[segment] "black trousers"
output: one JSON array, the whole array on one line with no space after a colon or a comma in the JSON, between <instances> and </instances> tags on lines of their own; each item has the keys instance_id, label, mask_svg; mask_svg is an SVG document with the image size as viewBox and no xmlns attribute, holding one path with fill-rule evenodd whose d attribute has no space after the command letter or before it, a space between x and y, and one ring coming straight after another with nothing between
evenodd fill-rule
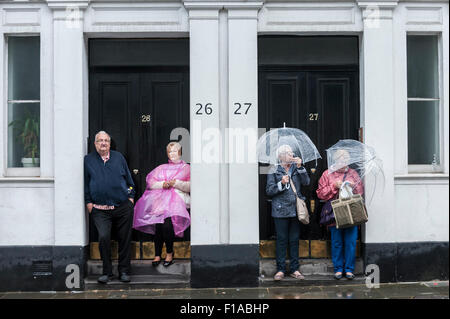
<instances>
[{"instance_id":1,"label":"black trousers","mask_svg":"<svg viewBox=\"0 0 450 319\"><path fill-rule=\"evenodd\" d=\"M118 268L119 274L124 272L130 274L131 246L132 231L133 213L134 211L132 202L128 200L113 210L100 210L93 208L91 213L99 235L99 245L100 253L103 263L103 275L112 275L111 248L111 231L113 224L117 229L118 240L119 248L118 246L119 261Z\"/></svg>"},{"instance_id":2,"label":"black trousers","mask_svg":"<svg viewBox=\"0 0 450 319\"><path fill-rule=\"evenodd\" d=\"M155 235L154 239L155 247L155 256L161 256L162 252L163 244L165 241L166 247L166 253L173 253L173 244L175 235L172 222L170 217L165 219L163 224L156 224Z\"/></svg>"}]
</instances>

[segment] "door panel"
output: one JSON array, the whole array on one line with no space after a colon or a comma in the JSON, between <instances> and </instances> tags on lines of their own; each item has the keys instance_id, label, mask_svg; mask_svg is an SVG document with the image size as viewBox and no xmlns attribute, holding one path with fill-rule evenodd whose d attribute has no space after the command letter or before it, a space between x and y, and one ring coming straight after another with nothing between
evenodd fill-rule
<instances>
[{"instance_id":1,"label":"door panel","mask_svg":"<svg viewBox=\"0 0 450 319\"><path fill-rule=\"evenodd\" d=\"M170 141L170 135L173 129L179 127L183 127L189 130L189 96L188 71L178 71L180 72L150 73L141 74L141 113L140 118L145 115L150 115L150 122L141 122L141 129L140 148L141 152L139 173L142 179L141 189L145 189L145 178L149 172L159 165L168 162L166 147ZM140 240L143 241L153 240L153 236L148 234L140 233ZM175 240L189 240L190 236L190 227L185 231L184 238Z\"/></svg>"},{"instance_id":2,"label":"door panel","mask_svg":"<svg viewBox=\"0 0 450 319\"><path fill-rule=\"evenodd\" d=\"M170 141L170 132L177 127L184 127L189 130L189 93L188 72L187 68L172 68L166 71L154 71L149 68L142 68L138 70L131 68L107 68L109 69L93 70L90 74L89 153L95 149L93 142L95 133L103 129L110 134L112 139L111 149L121 152L125 157L136 187L136 201L141 197L146 188L146 177L148 173L160 164L167 163L166 146ZM133 241L153 241L153 236L133 230ZM97 241L98 235L94 225L91 220L90 235L90 241ZM184 238L176 240L190 240L190 228L185 233ZM115 231L113 230L112 239L116 239Z\"/></svg>"},{"instance_id":3,"label":"door panel","mask_svg":"<svg viewBox=\"0 0 450 319\"><path fill-rule=\"evenodd\" d=\"M326 229L319 224L321 210L323 203L317 198L316 193L318 181L322 173L327 167L325 150L340 139L349 138L358 139L359 113L357 71L351 70L327 71L310 69L306 70L295 70L294 66L284 70L260 67L259 78L259 127L269 129L283 126L284 121L287 127L296 127L306 132L317 147L322 157L317 163L311 162L305 165L308 171L311 181L310 187L302 187L302 192L307 198L307 204L310 211L310 225L301 225L301 239L326 239L327 235ZM260 174L259 180L260 200L260 240L275 239L275 232L271 212L270 201L265 194L266 175Z\"/></svg>"}]
</instances>

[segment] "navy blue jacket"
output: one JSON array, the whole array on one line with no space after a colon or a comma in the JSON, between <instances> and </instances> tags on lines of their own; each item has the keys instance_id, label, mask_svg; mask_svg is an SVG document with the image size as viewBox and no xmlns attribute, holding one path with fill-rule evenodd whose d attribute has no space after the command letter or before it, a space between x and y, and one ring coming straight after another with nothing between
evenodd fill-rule
<instances>
[{"instance_id":1,"label":"navy blue jacket","mask_svg":"<svg viewBox=\"0 0 450 319\"><path fill-rule=\"evenodd\" d=\"M118 206L129 198L134 198L135 194L135 186L133 181L125 159L121 153L110 150L110 159L105 163L97 151L93 151L84 157L84 177L85 199L86 204L90 203L102 205Z\"/></svg>"},{"instance_id":2,"label":"navy blue jacket","mask_svg":"<svg viewBox=\"0 0 450 319\"><path fill-rule=\"evenodd\" d=\"M296 208L296 196L291 188L290 184L282 185L281 180L284 175L289 175L294 184L299 197L304 200L306 199L301 193L301 185L309 185L310 179L305 168L303 167L299 168L294 164L292 164L288 174L281 165L278 165L275 172L267 176L266 193L272 200L272 217L278 218L297 217Z\"/></svg>"}]
</instances>

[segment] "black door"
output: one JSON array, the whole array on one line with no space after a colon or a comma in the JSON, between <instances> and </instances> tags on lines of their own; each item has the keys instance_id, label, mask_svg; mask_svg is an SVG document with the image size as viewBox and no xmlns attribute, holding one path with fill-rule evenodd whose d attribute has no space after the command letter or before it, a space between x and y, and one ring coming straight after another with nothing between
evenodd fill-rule
<instances>
[{"instance_id":1,"label":"black door","mask_svg":"<svg viewBox=\"0 0 450 319\"><path fill-rule=\"evenodd\" d=\"M314 67L304 68L297 67L279 68L261 66L259 70L259 127L267 130L271 128L282 127L285 121L286 127L298 128L306 132L317 147L322 158L317 163L311 162L305 165L311 179L311 183L309 187L302 188L302 192L307 198L307 203L310 214L310 225L301 225L301 239L327 239L326 229L319 224L321 210L323 203L317 198L316 193L318 181L323 171L327 168L326 155L326 149L341 139L358 139L359 117L359 103L358 72L355 67L325 68ZM275 231L271 214L270 199L265 195L266 175L260 174L259 178L260 240L275 239Z\"/></svg>"},{"instance_id":2,"label":"black door","mask_svg":"<svg viewBox=\"0 0 450 319\"><path fill-rule=\"evenodd\" d=\"M146 177L149 172L160 164L167 163L166 146L170 141L170 132L179 126L189 130L189 75L187 67L165 67L163 68L97 68L91 69L89 82L89 153L95 149L93 143L96 132L103 130L109 133L112 139L111 149L119 151L124 155L136 186L136 201L140 198L146 187ZM153 236L133 230L133 241L153 241ZM90 241L97 241L98 235L95 227L90 227ZM185 233L184 238L176 240L190 240L190 228ZM117 238L113 232L113 239Z\"/></svg>"}]
</instances>

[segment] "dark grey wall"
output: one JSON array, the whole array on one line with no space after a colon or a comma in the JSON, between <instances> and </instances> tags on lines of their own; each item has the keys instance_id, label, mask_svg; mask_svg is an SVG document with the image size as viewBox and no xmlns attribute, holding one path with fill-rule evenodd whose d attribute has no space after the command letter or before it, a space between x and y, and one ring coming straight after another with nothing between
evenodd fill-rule
<instances>
[{"instance_id":1,"label":"dark grey wall","mask_svg":"<svg viewBox=\"0 0 450 319\"><path fill-rule=\"evenodd\" d=\"M139 66L143 67L148 66L189 66L189 39L183 38L178 39L93 39L89 40L89 66L94 67L125 67Z\"/></svg>"},{"instance_id":2,"label":"dark grey wall","mask_svg":"<svg viewBox=\"0 0 450 319\"><path fill-rule=\"evenodd\" d=\"M323 66L330 65L359 65L359 40L357 36L348 36L344 37L340 36L317 36L313 37L297 36L262 36L258 38L258 65L319 65Z\"/></svg>"},{"instance_id":3,"label":"dark grey wall","mask_svg":"<svg viewBox=\"0 0 450 319\"><path fill-rule=\"evenodd\" d=\"M365 266L372 264L378 265L380 272L380 282L396 282L419 281L424 281L437 279L442 280L448 280L449 276L449 242L416 242L412 243L368 243L362 244L362 252Z\"/></svg>"},{"instance_id":4,"label":"dark grey wall","mask_svg":"<svg viewBox=\"0 0 450 319\"><path fill-rule=\"evenodd\" d=\"M89 247L75 246L5 246L0 248L0 291L53 291L76 290L84 290L84 279L86 272L86 264L88 257ZM66 278L71 274L66 272L66 267L70 264L75 264L79 266L80 274L80 288L68 289L66 286Z\"/></svg>"}]
</instances>

